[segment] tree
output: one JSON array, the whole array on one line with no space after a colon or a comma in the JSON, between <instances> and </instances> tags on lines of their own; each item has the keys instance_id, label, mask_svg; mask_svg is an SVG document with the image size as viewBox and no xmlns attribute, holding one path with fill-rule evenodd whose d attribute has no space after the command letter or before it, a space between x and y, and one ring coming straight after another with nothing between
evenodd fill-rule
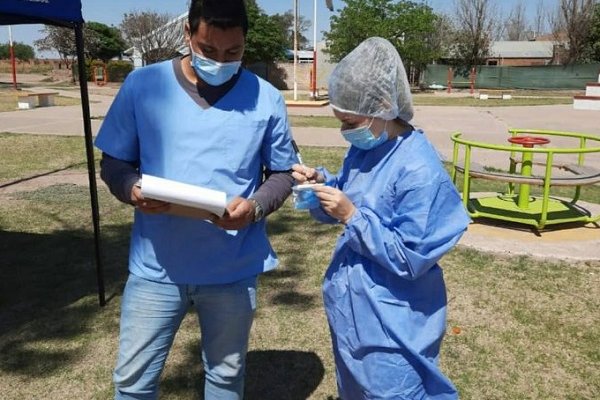
<instances>
[{"instance_id":1,"label":"tree","mask_svg":"<svg viewBox=\"0 0 600 400\"><path fill-rule=\"evenodd\" d=\"M13 47L14 53L16 58L20 60L30 60L35 58L35 52L33 48L33 47L23 43L13 42Z\"/></svg>"},{"instance_id":2,"label":"tree","mask_svg":"<svg viewBox=\"0 0 600 400\"><path fill-rule=\"evenodd\" d=\"M388 39L395 35L386 16L386 12L391 19L391 2L387 0L346 0L346 7L340 10L338 16L334 15L330 17L330 32L325 32L324 36L326 43L326 51L334 62L339 61L365 39L372 36L379 36Z\"/></svg>"},{"instance_id":3,"label":"tree","mask_svg":"<svg viewBox=\"0 0 600 400\"><path fill-rule=\"evenodd\" d=\"M513 7L504 23L505 36L507 40L512 41L519 41L528 39L528 25L526 19L526 8L524 2L516 2Z\"/></svg>"},{"instance_id":4,"label":"tree","mask_svg":"<svg viewBox=\"0 0 600 400\"><path fill-rule=\"evenodd\" d=\"M396 2L389 0L346 0L346 7L341 10L339 14L331 17L331 31L324 33L327 47L326 51L334 61L339 61L365 39L372 36L378 36L388 39L398 50L408 70L412 64L418 68L423 66L440 56L441 46L439 30L435 28L441 20L426 4L409 1Z\"/></svg>"},{"instance_id":5,"label":"tree","mask_svg":"<svg viewBox=\"0 0 600 400\"><path fill-rule=\"evenodd\" d=\"M393 9L395 17L395 25L391 28L397 30L391 40L399 51L408 67L409 77L413 66L419 69L423 68L428 64L441 56L442 47L439 41L439 31L438 27L443 27L446 21L441 17L435 14L431 8L425 5L418 3L409 1L397 2Z\"/></svg>"},{"instance_id":6,"label":"tree","mask_svg":"<svg viewBox=\"0 0 600 400\"><path fill-rule=\"evenodd\" d=\"M255 0L247 0L246 4L249 23L249 29L246 39L246 43L243 62L246 66L260 61L269 63L275 60L283 59L285 57L286 43L284 35L275 19L265 14L258 6Z\"/></svg>"},{"instance_id":7,"label":"tree","mask_svg":"<svg viewBox=\"0 0 600 400\"><path fill-rule=\"evenodd\" d=\"M114 57L120 55L125 48L125 41L121 38L119 29L95 22L90 22L85 24L84 29L84 45L87 57L94 59L99 59L105 62ZM71 65L77 53L74 31L70 28L51 26L47 25L40 31L46 35L41 39L39 39L34 42L35 47L40 51L54 51L58 53L60 58L66 63L67 67Z\"/></svg>"},{"instance_id":8,"label":"tree","mask_svg":"<svg viewBox=\"0 0 600 400\"><path fill-rule=\"evenodd\" d=\"M17 59L25 61L35 58L35 54L34 50L31 46L21 43L17 42L13 42L13 49L16 60ZM0 59L6 59L10 58L10 44L0 44Z\"/></svg>"},{"instance_id":9,"label":"tree","mask_svg":"<svg viewBox=\"0 0 600 400\"><path fill-rule=\"evenodd\" d=\"M287 49L294 49L294 15L292 10L288 10L283 14L274 14L272 17L278 25L280 30L284 33ZM309 40L303 33L307 31L312 23L302 16L298 16L297 21L298 45L299 49L313 48L309 44Z\"/></svg>"},{"instance_id":10,"label":"tree","mask_svg":"<svg viewBox=\"0 0 600 400\"><path fill-rule=\"evenodd\" d=\"M492 5L490 0L456 0L456 7L455 16L457 28L455 40L455 45L453 57L458 65L469 68L474 66L483 64L489 52L490 43L494 35L495 25L494 18L497 13Z\"/></svg>"},{"instance_id":11,"label":"tree","mask_svg":"<svg viewBox=\"0 0 600 400\"><path fill-rule=\"evenodd\" d=\"M547 25L548 17L546 8L544 4L544 0L539 0L537 4L536 11L533 22L533 29L535 37L537 37L548 31L546 29Z\"/></svg>"},{"instance_id":12,"label":"tree","mask_svg":"<svg viewBox=\"0 0 600 400\"><path fill-rule=\"evenodd\" d=\"M159 13L151 11L134 11L125 14L120 25L121 31L128 45L137 49L141 53L145 64L150 64L172 58L183 44L183 27L186 19L177 20L167 13Z\"/></svg>"},{"instance_id":13,"label":"tree","mask_svg":"<svg viewBox=\"0 0 600 400\"><path fill-rule=\"evenodd\" d=\"M588 39L592 25L596 0L559 0L559 5L552 19L552 26L555 39L560 42L564 41L563 36L566 36L565 51L563 62L569 64L584 61L586 48L588 45Z\"/></svg>"},{"instance_id":14,"label":"tree","mask_svg":"<svg viewBox=\"0 0 600 400\"><path fill-rule=\"evenodd\" d=\"M595 63L600 62L600 3L595 5L592 19L591 26L588 36L586 39L586 44L584 54L584 61Z\"/></svg>"},{"instance_id":15,"label":"tree","mask_svg":"<svg viewBox=\"0 0 600 400\"><path fill-rule=\"evenodd\" d=\"M438 14L435 29L431 38L431 44L432 48L437 49L438 54L441 56L451 54L454 47L454 42L456 29L451 16L444 14Z\"/></svg>"},{"instance_id":16,"label":"tree","mask_svg":"<svg viewBox=\"0 0 600 400\"><path fill-rule=\"evenodd\" d=\"M34 46L40 51L56 51L59 55L60 59L66 64L67 68L71 67L73 61L77 54L76 49L75 37L73 29L47 25L40 31L46 35L46 36L41 39L34 41Z\"/></svg>"},{"instance_id":17,"label":"tree","mask_svg":"<svg viewBox=\"0 0 600 400\"><path fill-rule=\"evenodd\" d=\"M104 24L97 22L88 22L85 26L85 35L87 39L86 48L86 52L91 59L98 59L106 62L112 58L118 56L120 56L126 47L125 41L123 39L119 30L115 27L110 27Z\"/></svg>"}]
</instances>

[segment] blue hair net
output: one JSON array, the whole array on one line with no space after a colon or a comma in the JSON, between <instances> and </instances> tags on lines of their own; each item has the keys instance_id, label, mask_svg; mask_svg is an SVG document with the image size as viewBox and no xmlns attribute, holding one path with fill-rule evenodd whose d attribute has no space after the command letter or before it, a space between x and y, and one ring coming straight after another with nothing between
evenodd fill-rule
<instances>
[{"instance_id":1,"label":"blue hair net","mask_svg":"<svg viewBox=\"0 0 600 400\"><path fill-rule=\"evenodd\" d=\"M395 47L388 40L378 37L372 37L365 40L339 62L331 74L328 84L328 93L331 106L338 111L390 120L398 118L408 122L413 118L412 98L409 84L403 63Z\"/></svg>"}]
</instances>

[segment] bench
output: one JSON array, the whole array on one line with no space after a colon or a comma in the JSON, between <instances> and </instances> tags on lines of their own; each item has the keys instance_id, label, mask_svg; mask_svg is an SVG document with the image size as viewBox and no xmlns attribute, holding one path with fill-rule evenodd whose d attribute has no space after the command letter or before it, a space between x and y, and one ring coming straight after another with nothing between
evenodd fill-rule
<instances>
[{"instance_id":1,"label":"bench","mask_svg":"<svg viewBox=\"0 0 600 400\"><path fill-rule=\"evenodd\" d=\"M504 89L481 89L478 95L480 100L485 100L495 98L506 100L512 99L512 95L514 92L514 90Z\"/></svg>"},{"instance_id":2,"label":"bench","mask_svg":"<svg viewBox=\"0 0 600 400\"><path fill-rule=\"evenodd\" d=\"M36 93L22 93L18 94L18 109L30 109L35 108L37 103L38 108L39 107L54 106L55 104L54 98L60 93L56 92L40 92Z\"/></svg>"},{"instance_id":3,"label":"bench","mask_svg":"<svg viewBox=\"0 0 600 400\"><path fill-rule=\"evenodd\" d=\"M563 165L557 165L556 167L570 173L569 175L553 176L550 179L550 186L579 186L600 183L600 169L587 166L582 166L575 164L567 164ZM513 173L502 171L489 170L480 164L471 162L469 172L470 177L511 183L537 185L538 186L544 186L544 176L534 175L527 177L517 173ZM464 174L464 163L455 165L456 171Z\"/></svg>"}]
</instances>

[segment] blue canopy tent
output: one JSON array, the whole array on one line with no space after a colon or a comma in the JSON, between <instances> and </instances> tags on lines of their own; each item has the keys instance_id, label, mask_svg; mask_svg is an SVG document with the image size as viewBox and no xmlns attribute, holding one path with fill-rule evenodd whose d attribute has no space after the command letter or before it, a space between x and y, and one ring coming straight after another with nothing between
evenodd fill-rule
<instances>
[{"instance_id":1,"label":"blue canopy tent","mask_svg":"<svg viewBox=\"0 0 600 400\"><path fill-rule=\"evenodd\" d=\"M0 5L0 25L33 24L45 24L73 28L76 40L79 78L85 142L88 170L94 236L95 256L99 302L101 306L105 306L104 274L100 254L100 239L99 214L92 135L88 90L85 68L84 55L83 27L84 21L82 16L80 0L1 0Z\"/></svg>"}]
</instances>

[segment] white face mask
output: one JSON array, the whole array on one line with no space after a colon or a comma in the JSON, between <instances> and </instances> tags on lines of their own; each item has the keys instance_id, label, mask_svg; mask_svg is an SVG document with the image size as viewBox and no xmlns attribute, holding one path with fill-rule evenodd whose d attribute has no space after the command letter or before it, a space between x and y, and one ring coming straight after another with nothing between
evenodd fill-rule
<instances>
[{"instance_id":1,"label":"white face mask","mask_svg":"<svg viewBox=\"0 0 600 400\"><path fill-rule=\"evenodd\" d=\"M212 86L218 86L223 84L230 80L238 71L241 65L241 60L232 62L222 63L216 61L205 57L201 54L197 53L190 47L191 54L191 58L190 62L197 75L206 83Z\"/></svg>"}]
</instances>

